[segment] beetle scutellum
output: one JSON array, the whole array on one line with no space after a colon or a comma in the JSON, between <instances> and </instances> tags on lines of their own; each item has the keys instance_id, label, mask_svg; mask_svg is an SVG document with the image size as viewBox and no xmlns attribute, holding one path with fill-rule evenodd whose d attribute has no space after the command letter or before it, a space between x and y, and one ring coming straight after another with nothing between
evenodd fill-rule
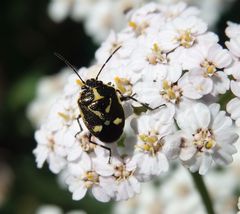
<instances>
[{"instance_id":1,"label":"beetle scutellum","mask_svg":"<svg viewBox=\"0 0 240 214\"><path fill-rule=\"evenodd\" d=\"M121 47L116 48L103 65L95 78L87 79L85 82L78 73L76 69L63 57L59 54L55 53L55 55L66 63L76 74L80 80L82 85L80 95L78 101L78 105L80 110L80 114L77 119L80 127L80 132L83 130L79 121L81 117L85 125L88 129L90 133L89 138L89 142L100 146L109 151L109 163L111 156L111 149L105 146L96 143L90 140L92 136L94 136L104 143L113 143L119 139L123 132L125 121L124 111L122 105L122 101L126 100L131 99L139 103L143 106L150 110L153 110L160 107L160 106L153 109L148 106L148 104L142 103L140 102L132 96L123 96L120 91L114 88L111 83L105 84L101 81L98 78L101 72L107 63L111 58Z\"/></svg>"}]
</instances>

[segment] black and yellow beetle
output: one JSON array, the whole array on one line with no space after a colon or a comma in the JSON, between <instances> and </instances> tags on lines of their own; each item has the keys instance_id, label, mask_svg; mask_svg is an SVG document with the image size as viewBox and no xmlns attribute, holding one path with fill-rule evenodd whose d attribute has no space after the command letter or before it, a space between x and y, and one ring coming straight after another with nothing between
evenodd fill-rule
<instances>
[{"instance_id":1,"label":"black and yellow beetle","mask_svg":"<svg viewBox=\"0 0 240 214\"><path fill-rule=\"evenodd\" d=\"M147 105L149 104L142 103L140 102L132 96L123 96L120 91L116 89L111 84L106 84L98 80L99 75L107 63L111 58L120 48L119 46L109 57L103 65L95 78L87 79L85 82L78 73L76 69L64 58L59 54L55 53L56 56L65 62L68 66L72 68L79 78L83 84L81 88L80 96L78 100L78 105L80 110L80 114L77 119L82 132L82 128L79 120L81 117L85 125L88 129L90 133L89 142L95 144L95 142L91 141L91 136L93 135L101 141L105 143L112 143L118 140L122 135L125 123L125 117L123 108L122 101L126 100L131 99L139 103L148 109L154 110ZM109 151L109 162L111 157L111 149L102 145L97 144L98 145ZM161 107L159 106L153 109Z\"/></svg>"}]
</instances>

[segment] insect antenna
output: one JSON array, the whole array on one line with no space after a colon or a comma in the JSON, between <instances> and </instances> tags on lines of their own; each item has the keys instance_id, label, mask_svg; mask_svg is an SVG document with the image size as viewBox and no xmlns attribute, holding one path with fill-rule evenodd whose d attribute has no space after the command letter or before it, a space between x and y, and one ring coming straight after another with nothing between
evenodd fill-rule
<instances>
[{"instance_id":1,"label":"insect antenna","mask_svg":"<svg viewBox=\"0 0 240 214\"><path fill-rule=\"evenodd\" d=\"M67 66L71 68L79 78L81 81L82 82L85 84L85 82L81 77L77 71L77 69L68 61L60 54L55 52L54 55L64 62Z\"/></svg>"},{"instance_id":2,"label":"insect antenna","mask_svg":"<svg viewBox=\"0 0 240 214\"><path fill-rule=\"evenodd\" d=\"M102 66L98 73L96 77L96 81L98 78L98 77L105 66L112 57L121 47L120 45L119 47L115 49L105 62Z\"/></svg>"}]
</instances>

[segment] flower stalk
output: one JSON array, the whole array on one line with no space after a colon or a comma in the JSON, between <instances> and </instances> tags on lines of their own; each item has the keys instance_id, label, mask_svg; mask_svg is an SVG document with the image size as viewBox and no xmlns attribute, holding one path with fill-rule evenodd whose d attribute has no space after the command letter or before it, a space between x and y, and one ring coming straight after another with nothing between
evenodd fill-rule
<instances>
[{"instance_id":1,"label":"flower stalk","mask_svg":"<svg viewBox=\"0 0 240 214\"><path fill-rule=\"evenodd\" d=\"M202 201L204 204L206 210L208 214L215 214L213 207L213 204L210 196L206 186L204 182L203 177L198 173L190 173L192 177L194 184L198 191L201 197Z\"/></svg>"}]
</instances>

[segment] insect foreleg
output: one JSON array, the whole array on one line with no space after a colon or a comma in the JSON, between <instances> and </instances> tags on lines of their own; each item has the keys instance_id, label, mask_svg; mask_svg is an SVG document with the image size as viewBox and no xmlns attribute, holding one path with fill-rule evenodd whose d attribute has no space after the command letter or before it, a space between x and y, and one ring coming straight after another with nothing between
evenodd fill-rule
<instances>
[{"instance_id":1,"label":"insect foreleg","mask_svg":"<svg viewBox=\"0 0 240 214\"><path fill-rule=\"evenodd\" d=\"M76 136L80 134L83 130L83 129L80 122L81 115L79 114L76 120L77 120L80 130L81 131L78 131L75 135L75 139L76 137Z\"/></svg>"},{"instance_id":2,"label":"insect foreleg","mask_svg":"<svg viewBox=\"0 0 240 214\"><path fill-rule=\"evenodd\" d=\"M149 104L145 103L142 102L135 98L134 97L135 94L134 94L131 96L126 96L122 95L122 94L118 89L117 92L121 95L120 99L122 100L120 101L126 101L130 99L138 103L147 109L152 111L164 106L167 106L164 104L162 104L154 108L150 107Z\"/></svg>"},{"instance_id":3,"label":"insect foreleg","mask_svg":"<svg viewBox=\"0 0 240 214\"><path fill-rule=\"evenodd\" d=\"M102 147L104 149L108 150L109 154L109 157L108 162L110 165L112 155L111 148L104 146L95 142L91 141L92 134L90 132L89 138L89 142L95 145Z\"/></svg>"}]
</instances>

